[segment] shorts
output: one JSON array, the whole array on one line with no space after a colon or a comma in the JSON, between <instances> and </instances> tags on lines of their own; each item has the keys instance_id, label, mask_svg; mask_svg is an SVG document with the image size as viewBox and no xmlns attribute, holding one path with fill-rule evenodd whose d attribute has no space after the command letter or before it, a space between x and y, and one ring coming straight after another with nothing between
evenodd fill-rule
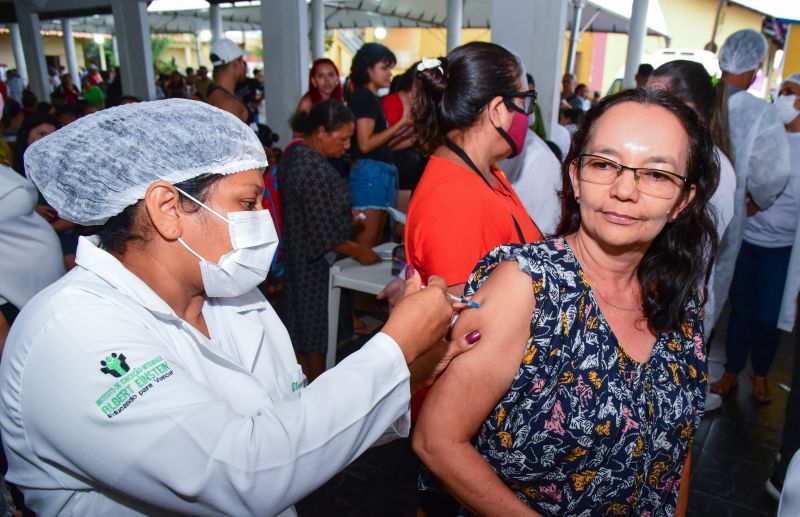
<instances>
[{"instance_id":1,"label":"shorts","mask_svg":"<svg viewBox=\"0 0 800 517\"><path fill-rule=\"evenodd\" d=\"M351 168L349 176L349 186L351 193L353 208L357 210L372 209L384 209L394 205L397 188L398 175L397 168L392 164L376 160L362 158L356 161Z\"/></svg>"}]
</instances>

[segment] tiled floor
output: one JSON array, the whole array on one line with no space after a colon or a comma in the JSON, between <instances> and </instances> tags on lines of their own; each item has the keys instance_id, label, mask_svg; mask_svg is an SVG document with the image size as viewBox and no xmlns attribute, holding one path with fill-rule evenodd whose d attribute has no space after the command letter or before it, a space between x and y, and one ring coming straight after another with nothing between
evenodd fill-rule
<instances>
[{"instance_id":1,"label":"tiled floor","mask_svg":"<svg viewBox=\"0 0 800 517\"><path fill-rule=\"evenodd\" d=\"M765 493L763 486L769 475L779 445L787 393L778 388L778 383L790 383L794 336L784 335L770 378L774 402L761 406L750 399L750 382L744 374L735 394L725 401L721 409L706 416L696 436L693 451L694 462L688 512L691 517L775 516L778 504ZM299 517L335 516L415 516L417 505L415 486L420 463L411 450L408 440L400 440L368 451L348 468L297 505ZM723 318L710 351L710 376L713 380L721 374L724 361L724 333L725 322ZM352 341L341 345L340 352L341 358L360 344Z\"/></svg>"}]
</instances>

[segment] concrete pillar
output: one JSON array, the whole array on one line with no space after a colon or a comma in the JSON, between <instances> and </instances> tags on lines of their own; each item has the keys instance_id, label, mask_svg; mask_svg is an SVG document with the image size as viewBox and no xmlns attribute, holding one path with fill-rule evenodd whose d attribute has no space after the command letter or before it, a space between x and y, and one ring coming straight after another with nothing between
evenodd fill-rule
<instances>
[{"instance_id":1,"label":"concrete pillar","mask_svg":"<svg viewBox=\"0 0 800 517\"><path fill-rule=\"evenodd\" d=\"M200 30L194 34L195 44L195 51L197 60L198 68L202 65L202 47L201 43Z\"/></svg>"},{"instance_id":2,"label":"concrete pillar","mask_svg":"<svg viewBox=\"0 0 800 517\"><path fill-rule=\"evenodd\" d=\"M27 68L18 24L10 24L11 37L13 52L15 60L15 66L20 76L27 85L28 79Z\"/></svg>"},{"instance_id":3,"label":"concrete pillar","mask_svg":"<svg viewBox=\"0 0 800 517\"><path fill-rule=\"evenodd\" d=\"M313 59L319 59L324 57L325 29L325 11L324 0L312 0L311 4L312 20L311 24L312 38L312 51Z\"/></svg>"},{"instance_id":4,"label":"concrete pillar","mask_svg":"<svg viewBox=\"0 0 800 517\"><path fill-rule=\"evenodd\" d=\"M212 35L212 43L224 38L222 18L221 10L219 4L211 4L209 12L210 20L210 28Z\"/></svg>"},{"instance_id":5,"label":"concrete pillar","mask_svg":"<svg viewBox=\"0 0 800 517\"><path fill-rule=\"evenodd\" d=\"M261 0L261 17L267 121L271 128L279 134L281 145L285 145L291 138L291 131L288 121L301 97L308 87L309 52L308 31L308 13L306 0Z\"/></svg>"},{"instance_id":6,"label":"concrete pillar","mask_svg":"<svg viewBox=\"0 0 800 517\"><path fill-rule=\"evenodd\" d=\"M558 106L560 99L563 48L568 6L567 2L548 0L493 0L491 14L491 27L492 41L513 49L521 56L528 72L534 76L537 88L538 99L546 129L549 133L552 126L558 122ZM541 50L548 49L546 53Z\"/></svg>"},{"instance_id":7,"label":"concrete pillar","mask_svg":"<svg viewBox=\"0 0 800 517\"><path fill-rule=\"evenodd\" d=\"M26 64L29 87L40 101L49 101L50 89L45 58L44 47L40 32L41 28L38 14L33 12L29 2L22 0L15 0L15 6L24 56L24 60Z\"/></svg>"},{"instance_id":8,"label":"concrete pillar","mask_svg":"<svg viewBox=\"0 0 800 517\"><path fill-rule=\"evenodd\" d=\"M118 38L120 57L120 71L122 82L123 94L135 96L143 100L152 100L156 99L154 76L146 0L113 0L112 11Z\"/></svg>"},{"instance_id":9,"label":"concrete pillar","mask_svg":"<svg viewBox=\"0 0 800 517\"><path fill-rule=\"evenodd\" d=\"M80 78L78 69L76 53L72 28L70 19L64 18L61 21L68 71L72 79L73 83L76 87L80 88Z\"/></svg>"},{"instance_id":10,"label":"concrete pillar","mask_svg":"<svg viewBox=\"0 0 800 517\"><path fill-rule=\"evenodd\" d=\"M113 35L112 36L112 51L114 59L114 63L116 67L119 67L120 65L119 51L118 40L116 34L115 34Z\"/></svg>"},{"instance_id":11,"label":"concrete pillar","mask_svg":"<svg viewBox=\"0 0 800 517\"><path fill-rule=\"evenodd\" d=\"M573 10L572 27L569 44L567 67L567 72L574 74L576 50L577 40L580 34L580 24L582 11L585 5L585 0L573 0Z\"/></svg>"},{"instance_id":12,"label":"concrete pillar","mask_svg":"<svg viewBox=\"0 0 800 517\"><path fill-rule=\"evenodd\" d=\"M98 48L99 66L101 71L108 69L106 59L104 46L105 42L105 36L97 34L93 37Z\"/></svg>"},{"instance_id":13,"label":"concrete pillar","mask_svg":"<svg viewBox=\"0 0 800 517\"><path fill-rule=\"evenodd\" d=\"M634 0L633 3L631 17L629 22L628 41L625 70L622 86L623 89L635 88L635 75L642 59L647 28L647 13L649 0Z\"/></svg>"},{"instance_id":14,"label":"concrete pillar","mask_svg":"<svg viewBox=\"0 0 800 517\"><path fill-rule=\"evenodd\" d=\"M461 31L463 24L463 0L447 0L446 29L447 27L446 46L448 53L460 45Z\"/></svg>"}]
</instances>

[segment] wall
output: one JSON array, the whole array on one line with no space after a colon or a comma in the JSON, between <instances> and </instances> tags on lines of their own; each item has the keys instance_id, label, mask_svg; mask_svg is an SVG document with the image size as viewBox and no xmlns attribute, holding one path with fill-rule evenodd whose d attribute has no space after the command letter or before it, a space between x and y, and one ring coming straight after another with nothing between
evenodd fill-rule
<instances>
[{"instance_id":1,"label":"wall","mask_svg":"<svg viewBox=\"0 0 800 517\"><path fill-rule=\"evenodd\" d=\"M10 34L8 30L4 28L0 30L0 67L11 68L17 68L13 53ZM66 68L67 64L66 59L66 53L61 36L49 35L42 36L46 56L59 56L60 64ZM89 39L88 35L84 36L76 35L74 39L75 43L78 66L80 67L84 66L83 43Z\"/></svg>"},{"instance_id":2,"label":"wall","mask_svg":"<svg viewBox=\"0 0 800 517\"><path fill-rule=\"evenodd\" d=\"M670 33L672 48L703 49L711 37L717 4L717 0L661 0L660 4ZM760 31L762 15L738 5L730 4L723 7L717 32L716 41L718 48L730 34L744 28L752 28Z\"/></svg>"},{"instance_id":3,"label":"wall","mask_svg":"<svg viewBox=\"0 0 800 517\"><path fill-rule=\"evenodd\" d=\"M783 79L795 73L800 73L800 24L796 24L791 27L786 47L783 66Z\"/></svg>"}]
</instances>

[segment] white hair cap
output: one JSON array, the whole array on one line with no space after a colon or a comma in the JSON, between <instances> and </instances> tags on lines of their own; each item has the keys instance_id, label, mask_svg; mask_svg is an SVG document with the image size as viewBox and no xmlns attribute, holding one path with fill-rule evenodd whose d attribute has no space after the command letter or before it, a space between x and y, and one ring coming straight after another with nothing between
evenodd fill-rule
<instances>
[{"instance_id":1,"label":"white hair cap","mask_svg":"<svg viewBox=\"0 0 800 517\"><path fill-rule=\"evenodd\" d=\"M789 82L794 83L800 85L800 73L796 73L783 80L781 84L781 86L786 83Z\"/></svg>"},{"instance_id":2,"label":"white hair cap","mask_svg":"<svg viewBox=\"0 0 800 517\"><path fill-rule=\"evenodd\" d=\"M759 67L767 51L767 42L765 37L760 33L751 29L744 29L733 33L727 38L720 50L719 55L719 65L721 70L734 74L738 74L746 71L753 70Z\"/></svg>"},{"instance_id":3,"label":"white hair cap","mask_svg":"<svg viewBox=\"0 0 800 517\"><path fill-rule=\"evenodd\" d=\"M206 174L228 174L267 167L267 160L263 147L253 130L233 115L202 102L185 99L170 99L129 104L104 110L79 119L34 143L24 153L25 172L62 218L83 225L100 225L143 198L150 185L159 179L175 184Z\"/></svg>"}]
</instances>

